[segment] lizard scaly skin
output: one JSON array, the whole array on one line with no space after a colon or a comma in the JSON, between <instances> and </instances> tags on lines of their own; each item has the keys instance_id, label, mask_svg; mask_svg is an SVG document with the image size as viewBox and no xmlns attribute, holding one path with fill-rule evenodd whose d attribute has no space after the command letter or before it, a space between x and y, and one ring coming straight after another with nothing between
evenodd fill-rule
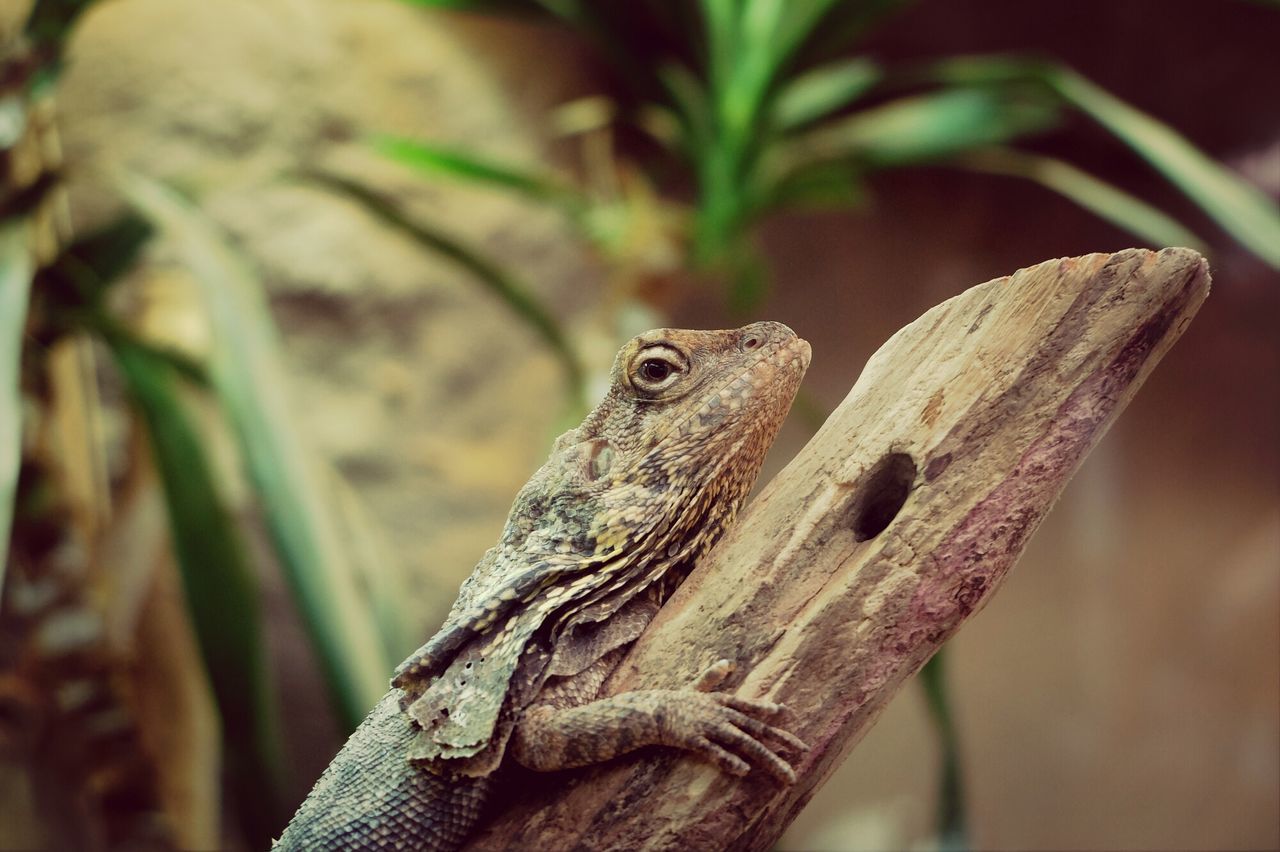
<instances>
[{"instance_id":1,"label":"lizard scaly skin","mask_svg":"<svg viewBox=\"0 0 1280 852\"><path fill-rule=\"evenodd\" d=\"M599 698L600 687L676 585L732 523L790 406L810 358L809 345L780 323L757 323L733 331L654 330L632 340L617 354L610 391L582 425L558 438L550 458L518 494L499 544L487 552L465 583L444 626L397 670L390 690L333 760L276 844L279 849L455 849L480 817L493 775L507 757L535 770L554 770L596 763L649 744L692 750L731 774L745 774L753 763L786 783L795 775L778 749L804 750L804 743L768 722L784 709L772 703L711 692L728 671L728 661L718 661L689 689L640 691Z\"/></svg>"}]
</instances>

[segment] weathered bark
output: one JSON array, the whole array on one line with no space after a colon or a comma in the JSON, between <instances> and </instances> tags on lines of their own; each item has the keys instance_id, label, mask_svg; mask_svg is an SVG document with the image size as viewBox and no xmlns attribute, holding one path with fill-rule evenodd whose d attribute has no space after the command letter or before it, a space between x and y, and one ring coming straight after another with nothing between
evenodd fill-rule
<instances>
[{"instance_id":1,"label":"weathered bark","mask_svg":"<svg viewBox=\"0 0 1280 852\"><path fill-rule=\"evenodd\" d=\"M735 780L695 758L653 749L519 792L469 849L767 849L861 737L900 687L994 592L1081 461L1185 327L1209 291L1209 274L1203 258L1188 249L1157 252L1137 250L1050 261L971 289L933 309L895 335L871 359L849 395L809 444L748 508L738 525L680 588L607 685L608 692L682 685L718 657L738 661L737 673L726 689L787 704L793 712L788 726L813 747L798 764L799 782L784 789L759 772Z\"/></svg>"}]
</instances>

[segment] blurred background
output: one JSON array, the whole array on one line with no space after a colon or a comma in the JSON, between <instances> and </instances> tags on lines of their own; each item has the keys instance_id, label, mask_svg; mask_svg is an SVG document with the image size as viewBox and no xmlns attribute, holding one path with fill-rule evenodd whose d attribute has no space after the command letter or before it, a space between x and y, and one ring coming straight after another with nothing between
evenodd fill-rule
<instances>
[{"instance_id":1,"label":"blurred background","mask_svg":"<svg viewBox=\"0 0 1280 852\"><path fill-rule=\"evenodd\" d=\"M909 686L784 836L781 849L1270 849L1280 846L1280 367L1280 7L1246 0L1047 4L993 0L409 3L396 0L5 0L0 9L0 542L8 541L0 622L0 848L264 848L386 683L391 668L434 631L479 555L496 540L514 493L600 393L616 347L650 326L724 327L764 318L784 321L814 345L813 368L763 477L778 471L851 387L867 357L894 331L962 289L1046 259L1135 246L1194 245L1210 257L1215 287L1203 310L1075 478L1002 590L950 645L927 690Z\"/></svg>"}]
</instances>

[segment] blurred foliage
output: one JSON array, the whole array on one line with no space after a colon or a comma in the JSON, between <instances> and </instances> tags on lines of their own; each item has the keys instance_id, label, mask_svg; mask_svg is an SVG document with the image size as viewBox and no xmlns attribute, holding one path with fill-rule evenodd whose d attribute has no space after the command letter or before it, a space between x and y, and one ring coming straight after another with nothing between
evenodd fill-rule
<instances>
[{"instance_id":1,"label":"blurred foliage","mask_svg":"<svg viewBox=\"0 0 1280 852\"><path fill-rule=\"evenodd\" d=\"M42 338L88 332L104 342L146 427L149 446L161 478L171 535L194 629L220 714L237 803L249 837L268 839L279 823L285 772L279 744L279 723L263 639L261 605L249 550L216 481L201 432L194 426L178 382L194 379L197 387L205 385L205 370L187 357L140 339L105 307L110 288L133 266L152 231L140 218L126 217L72 243L35 278L41 305Z\"/></svg>"},{"instance_id":2,"label":"blurred foliage","mask_svg":"<svg viewBox=\"0 0 1280 852\"><path fill-rule=\"evenodd\" d=\"M384 643L344 543L337 538L339 523L290 408L274 324L261 287L240 257L230 250L214 225L191 203L171 189L133 174L121 180L121 189L130 202L155 225L175 247L197 283L203 313L211 327L213 343L209 359L210 384L233 427L286 575L292 586L345 726L353 730L386 690L386 674L393 664L383 651Z\"/></svg>"},{"instance_id":3,"label":"blurred foliage","mask_svg":"<svg viewBox=\"0 0 1280 852\"><path fill-rule=\"evenodd\" d=\"M674 161L694 182L693 212L684 238L690 263L730 279L730 304L746 311L765 293L760 266L749 244L754 227L766 216L787 208L855 206L868 196L867 178L878 171L924 165L961 168L1028 179L1059 193L1153 246L1184 245L1203 250L1204 242L1167 215L1129 193L1063 161L1008 147L1051 131L1072 110L1088 116L1145 159L1243 245L1273 267L1280 268L1280 215L1266 197L1199 151L1169 127L1112 96L1069 69L1050 61L1012 56L979 56L890 69L867 57L849 57L861 37L907 4L904 0L703 0L699 2L580 3L537 0L504 3L412 0L418 5L539 15L566 24L598 47L598 58L613 74L613 114L620 125L646 134L666 152L656 160L640 157L656 181ZM394 159L423 171L478 182L563 206L565 181L476 159L471 153L414 140L381 140L377 146ZM574 201L579 222L586 192Z\"/></svg>"},{"instance_id":4,"label":"blurred foliage","mask_svg":"<svg viewBox=\"0 0 1280 852\"><path fill-rule=\"evenodd\" d=\"M110 347L133 400L146 423L150 447L163 484L171 535L188 600L200 602L190 607L195 631L221 716L225 747L230 759L236 801L252 837L270 836L279 819L284 773L275 696L263 641L262 614L254 572L244 540L218 489L200 432L195 428L180 397L171 366L151 352L115 335Z\"/></svg>"},{"instance_id":5,"label":"blurred foliage","mask_svg":"<svg viewBox=\"0 0 1280 852\"><path fill-rule=\"evenodd\" d=\"M400 209L395 201L349 179L327 173L312 173L307 178L339 192L359 203L382 223L403 234L424 248L457 265L495 295L538 335L557 358L564 376L571 410L584 413L586 405L586 373L581 360L552 311L536 297L534 289L510 271L440 228L412 218ZM401 152L397 143L388 143L385 150L394 155L411 157L423 168L443 168L453 173L463 173L502 185L542 200L560 199L558 188L526 177L514 170L489 165L480 160L472 160L462 164L448 155L433 159L431 151L415 147L411 151Z\"/></svg>"},{"instance_id":6,"label":"blurred foliage","mask_svg":"<svg viewBox=\"0 0 1280 852\"><path fill-rule=\"evenodd\" d=\"M968 57L940 63L929 75L952 85L1000 85L1030 82L1044 88L1090 117L1150 163L1242 244L1272 267L1280 270L1280 212L1264 194L1212 160L1169 127L1116 98L1072 70L1048 62L998 57Z\"/></svg>"},{"instance_id":7,"label":"blurred foliage","mask_svg":"<svg viewBox=\"0 0 1280 852\"><path fill-rule=\"evenodd\" d=\"M36 70L30 80L36 86L52 83L62 68L63 52L72 30L82 14L98 0L35 0L24 28L25 46L31 51L29 60Z\"/></svg>"},{"instance_id":8,"label":"blurred foliage","mask_svg":"<svg viewBox=\"0 0 1280 852\"><path fill-rule=\"evenodd\" d=\"M4 585L9 539L20 467L22 401L19 387L21 346L33 271L24 228L14 223L0 223L0 557L0 590Z\"/></svg>"},{"instance_id":9,"label":"blurred foliage","mask_svg":"<svg viewBox=\"0 0 1280 852\"><path fill-rule=\"evenodd\" d=\"M58 249L66 230L57 224L64 201L54 126L49 120L66 40L90 2L43 0L33 6L21 37L3 46L7 133L4 140L3 268L1 276L5 349L0 355L5 421L23 411L49 405L38 390L28 393L18 382L20 362L87 332L105 342L144 422L163 485L173 542L200 651L219 706L227 751L247 837L259 846L279 824L284 766L279 753L278 725L263 645L257 587L242 538L215 484L201 438L190 421L173 379L200 371L188 361L137 339L106 310L106 292L133 264L150 235L150 227L133 216ZM20 456L22 437L8 421L0 431L5 526L12 512L9 460ZM68 523L55 511L46 518L27 519L33 523ZM25 292L31 288L39 309L28 315ZM88 590L69 588L70 600L86 599ZM65 482L55 476L43 487L56 489ZM98 441L92 434L76 432L80 441ZM93 537L82 544L91 550L99 545ZM52 504L75 502L72 494ZM75 819L94 820L87 810ZM97 406L96 394L84 401ZM84 779L63 779L71 785Z\"/></svg>"},{"instance_id":10,"label":"blurred foliage","mask_svg":"<svg viewBox=\"0 0 1280 852\"><path fill-rule=\"evenodd\" d=\"M1152 246L1172 245L1206 250L1197 237L1172 218L1151 206L1074 166L1057 158L1030 153L1000 146L993 146L956 156L949 164L979 172L1023 178L1040 184L1059 193L1108 222L1139 237Z\"/></svg>"},{"instance_id":11,"label":"blurred foliage","mask_svg":"<svg viewBox=\"0 0 1280 852\"><path fill-rule=\"evenodd\" d=\"M552 203L571 215L580 215L586 207L586 202L571 185L477 156L419 144L389 136L381 136L373 141L375 148L388 157L404 162L422 171L455 176L509 190L532 200Z\"/></svg>"},{"instance_id":12,"label":"blurred foliage","mask_svg":"<svg viewBox=\"0 0 1280 852\"><path fill-rule=\"evenodd\" d=\"M64 207L56 140L36 135L52 132L51 111L65 43L89 1L39 0L32 9L23 34L3 46L0 105L0 166L5 178L0 215L0 539L7 565L17 479L42 475L23 461L23 414L34 412L43 429L52 419L39 409L48 404L22 367L39 362L62 341L87 335L103 343L133 405L158 471L188 611L221 719L230 783L247 842L263 849L283 823L285 767L280 748L278 708L267 661L256 567L213 464L207 435L194 418L192 395L212 395L231 423L286 573L292 582L345 727L353 729L384 692L392 654L405 651L397 607L384 600L371 605L352 553L376 554L366 542L338 539L340 529L354 535L364 528L331 505L332 492L311 465L287 404L273 325L259 286L196 207L166 188L134 177L122 181L122 192L145 216L128 215L60 248L53 217ZM145 339L133 328L136 318L112 309L111 289L132 269L154 231L148 219L175 245L196 279L215 347L206 360ZM68 522L53 510L23 521L46 526ZM51 494L61 483L52 477L35 489ZM75 820L94 820L87 806L73 815ZM52 507L74 501L64 498L38 503ZM77 600L90 592L73 590Z\"/></svg>"}]
</instances>

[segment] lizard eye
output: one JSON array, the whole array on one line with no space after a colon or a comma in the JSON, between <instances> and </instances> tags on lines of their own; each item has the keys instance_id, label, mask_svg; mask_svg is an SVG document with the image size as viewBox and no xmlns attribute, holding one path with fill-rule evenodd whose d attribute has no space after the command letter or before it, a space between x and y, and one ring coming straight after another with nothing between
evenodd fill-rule
<instances>
[{"instance_id":1,"label":"lizard eye","mask_svg":"<svg viewBox=\"0 0 1280 852\"><path fill-rule=\"evenodd\" d=\"M630 373L632 387L643 395L654 395L662 393L675 385L682 374L688 371L688 361L680 351L666 344L657 344L646 347L640 351L632 362Z\"/></svg>"},{"instance_id":2,"label":"lizard eye","mask_svg":"<svg viewBox=\"0 0 1280 852\"><path fill-rule=\"evenodd\" d=\"M641 363L640 374L645 380L655 383L660 383L670 375L672 368L668 362L654 358L650 358Z\"/></svg>"}]
</instances>

